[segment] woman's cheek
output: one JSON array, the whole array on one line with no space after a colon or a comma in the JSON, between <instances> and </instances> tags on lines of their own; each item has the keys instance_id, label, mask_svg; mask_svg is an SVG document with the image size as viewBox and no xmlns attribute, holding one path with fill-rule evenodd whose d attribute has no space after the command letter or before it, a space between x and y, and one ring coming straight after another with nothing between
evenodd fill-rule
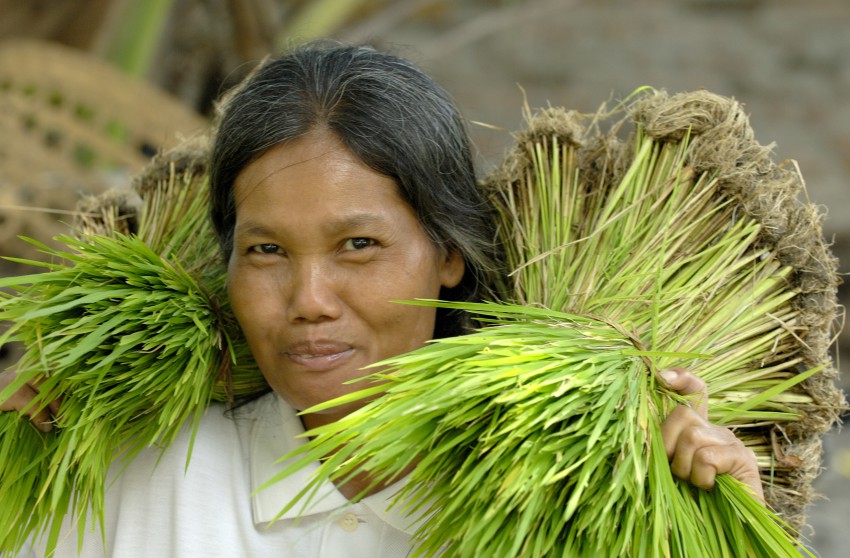
<instances>
[{"instance_id":1,"label":"woman's cheek","mask_svg":"<svg viewBox=\"0 0 850 558\"><path fill-rule=\"evenodd\" d=\"M274 312L280 303L278 299L281 293L274 286L276 281L273 273L269 270L243 265L230 265L228 275L228 293L231 305L238 321L243 330L251 330L258 326L261 327L266 315Z\"/></svg>"}]
</instances>

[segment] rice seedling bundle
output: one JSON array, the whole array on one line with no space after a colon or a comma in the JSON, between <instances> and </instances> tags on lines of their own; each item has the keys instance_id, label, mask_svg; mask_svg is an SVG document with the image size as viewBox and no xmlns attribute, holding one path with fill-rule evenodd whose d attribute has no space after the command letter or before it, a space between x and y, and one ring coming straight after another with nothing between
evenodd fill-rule
<instances>
[{"instance_id":1,"label":"rice seedling bundle","mask_svg":"<svg viewBox=\"0 0 850 558\"><path fill-rule=\"evenodd\" d=\"M801 550L788 530L798 526L819 445L817 438L835 419L842 401L826 349L834 313L835 263L822 244L816 209L798 201L800 174L771 163L768 149L756 144L742 111L734 101L703 92L667 98L664 94L643 94L605 131L605 113L587 116L551 109L534 118L488 186L500 213L500 233L513 283L505 300L473 304L419 303L462 308L477 316L483 327L468 336L435 341L420 350L379 363L364 390L304 412L385 394L338 422L308 432L309 442L290 457L277 479L318 460L323 462L300 498L308 501L326 478L340 481L367 472L375 485L399 478L415 464L396 502L420 519L419 555L478 556L799 556ZM689 369L708 382L711 421L731 428L758 456L768 499L779 515L756 503L743 485L723 474L712 492L698 490L672 477L660 436L660 423L674 405L689 403L657 382L656 372L675 365ZM616 134L628 123L635 126L627 140L619 141Z\"/></svg>"},{"instance_id":2,"label":"rice seedling bundle","mask_svg":"<svg viewBox=\"0 0 850 558\"><path fill-rule=\"evenodd\" d=\"M233 344L235 325L225 305L224 281L217 244L206 218L207 196L205 175L169 173L165 181L152 187L137 215L122 215L125 199L102 204L98 214L85 214L83 234L58 238L68 249L62 250L31 242L56 261L52 263L24 262L46 268L45 273L0 279L0 287L17 289L16 293L0 295L0 316L12 323L0 342L21 341L28 349L17 365L18 379L0 395L3 399L27 382L43 378L36 405L43 407L56 397L63 399L53 432L44 434L11 412L0 416L0 555L13 554L29 536L49 531L49 549L55 544L63 518L69 512L85 520L87 512L102 520L107 467L120 454L129 459L146 445L166 446L188 422L195 425L211 400L225 400L235 392L252 392L263 386L243 343Z\"/></svg>"},{"instance_id":3,"label":"rice seedling bundle","mask_svg":"<svg viewBox=\"0 0 850 558\"><path fill-rule=\"evenodd\" d=\"M732 479L720 476L715 492L697 491L671 477L658 432L659 422L675 403L688 403L658 385L655 373L666 366L686 366L708 381L712 421L730 426L756 453L763 470L768 501L790 527L799 528L819 463L820 436L832 424L844 399L831 383L835 373L827 353L834 316L835 265L820 237L817 210L795 201L801 185L799 174L771 163L768 149L757 144L737 103L702 92L673 98L649 93L628 106L629 117L547 111L534 118L487 186L500 213L500 233L513 283L503 300L459 306L476 315L482 327L468 336L442 340L377 366L373 384L349 398L384 395L343 421L315 431L301 454L292 456L282 474L321 459L316 483L366 471L377 481L395 478L417 461L398 503L425 517L419 533L420 555L441 551L453 556L787 556L797 552L783 528ZM84 220L79 238L64 237L69 251L45 250L62 260L39 275L3 280L2 286L17 289L0 302L3 318L13 322L2 341L23 340L29 350L18 366L20 383L44 376L41 406L60 393L64 399L56 430L44 435L19 418L0 414L0 501L22 503L0 510L0 550L14 550L30 534L56 530L64 514L101 516L105 469L119 452L128 456L151 444L164 447L184 423L196 421L209 402L265 389L227 308L222 267L205 216L204 168L177 169L165 158L155 187L138 187L142 200L137 223L108 203L97 221ZM627 141L618 141L616 132L630 122L637 128Z\"/></svg>"}]
</instances>

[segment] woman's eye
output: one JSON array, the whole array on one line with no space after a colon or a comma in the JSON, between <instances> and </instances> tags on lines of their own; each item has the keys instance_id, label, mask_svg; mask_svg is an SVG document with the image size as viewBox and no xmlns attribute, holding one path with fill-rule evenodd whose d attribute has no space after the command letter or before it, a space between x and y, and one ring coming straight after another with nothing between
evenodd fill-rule
<instances>
[{"instance_id":1,"label":"woman's eye","mask_svg":"<svg viewBox=\"0 0 850 558\"><path fill-rule=\"evenodd\" d=\"M275 244L271 243L265 243L250 247L251 252L262 254L278 254L281 250L279 246Z\"/></svg>"},{"instance_id":2,"label":"woman's eye","mask_svg":"<svg viewBox=\"0 0 850 558\"><path fill-rule=\"evenodd\" d=\"M361 250L372 246L376 244L375 240L368 238L357 237L359 238L352 238L345 241L344 248L347 250Z\"/></svg>"}]
</instances>

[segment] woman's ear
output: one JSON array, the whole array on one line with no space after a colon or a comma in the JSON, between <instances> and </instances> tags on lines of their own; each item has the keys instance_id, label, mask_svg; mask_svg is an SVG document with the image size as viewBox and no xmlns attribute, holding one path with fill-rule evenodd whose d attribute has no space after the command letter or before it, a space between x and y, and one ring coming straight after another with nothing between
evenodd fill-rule
<instances>
[{"instance_id":1,"label":"woman's ear","mask_svg":"<svg viewBox=\"0 0 850 558\"><path fill-rule=\"evenodd\" d=\"M441 284L444 288L453 288L459 284L465 272L465 263L460 253L456 250L451 249L441 255L441 261L439 273Z\"/></svg>"}]
</instances>

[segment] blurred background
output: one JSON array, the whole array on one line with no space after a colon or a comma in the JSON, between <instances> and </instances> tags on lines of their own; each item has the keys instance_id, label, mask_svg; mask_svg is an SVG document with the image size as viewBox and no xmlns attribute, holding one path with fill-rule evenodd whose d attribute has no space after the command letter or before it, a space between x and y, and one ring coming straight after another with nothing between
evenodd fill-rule
<instances>
[{"instance_id":1,"label":"blurred background","mask_svg":"<svg viewBox=\"0 0 850 558\"><path fill-rule=\"evenodd\" d=\"M523 127L522 107L562 106L591 113L603 102L620 99L644 84L674 92L704 88L742 101L761 144L775 143L775 160L795 159L805 177L810 198L828 213L823 227L844 272L850 270L850 191L844 174L850 171L850 4L844 0L493 0L31 0L0 0L0 254L27 257L35 255L15 235L24 234L44 240L67 229L68 214L82 196L127 183L152 155L205 128L220 94L244 77L262 57L308 38L328 36L385 48L419 63L452 93L470 122L482 174L497 163L510 143L510 132ZM808 540L822 558L846 557L850 546L850 437L837 429L825 438L824 470L815 487L825 496L811 507ZM839 335L835 355L850 344L850 331ZM7 261L0 265L0 276L21 272ZM15 358L12 348L0 348L3 366ZM846 306L847 290L843 285L838 296Z\"/></svg>"}]
</instances>

